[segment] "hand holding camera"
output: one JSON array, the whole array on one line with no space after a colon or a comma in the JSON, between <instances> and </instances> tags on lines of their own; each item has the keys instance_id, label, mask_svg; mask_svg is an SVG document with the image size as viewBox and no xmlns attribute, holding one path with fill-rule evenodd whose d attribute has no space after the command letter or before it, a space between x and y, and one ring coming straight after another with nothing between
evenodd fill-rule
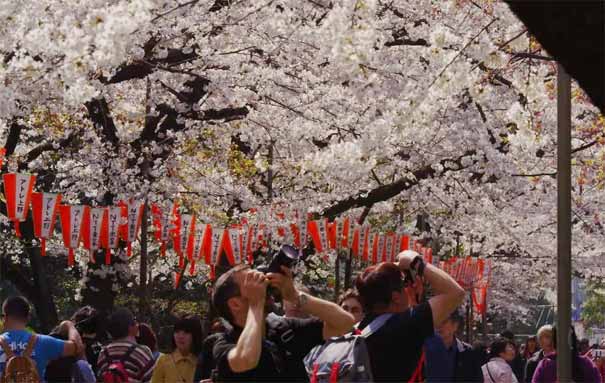
<instances>
[{"instance_id":1,"label":"hand holding camera","mask_svg":"<svg viewBox=\"0 0 605 383\"><path fill-rule=\"evenodd\" d=\"M298 293L294 285L293 275L291 270L285 266L281 266L281 272L268 273L267 276L270 286L277 288L280 292L281 296L284 300L292 302L296 301L298 297Z\"/></svg>"},{"instance_id":2,"label":"hand holding camera","mask_svg":"<svg viewBox=\"0 0 605 383\"><path fill-rule=\"evenodd\" d=\"M256 271L251 271L246 273L241 292L241 295L248 300L251 306L260 306L264 307L266 296L268 281L266 277L263 273Z\"/></svg>"}]
</instances>

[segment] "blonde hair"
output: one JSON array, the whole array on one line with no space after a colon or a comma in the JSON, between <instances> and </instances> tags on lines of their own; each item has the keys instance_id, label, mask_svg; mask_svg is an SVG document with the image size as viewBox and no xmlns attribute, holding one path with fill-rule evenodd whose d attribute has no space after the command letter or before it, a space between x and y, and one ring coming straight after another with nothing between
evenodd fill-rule
<instances>
[{"instance_id":1,"label":"blonde hair","mask_svg":"<svg viewBox=\"0 0 605 383\"><path fill-rule=\"evenodd\" d=\"M538 339L539 339L543 336L547 335L551 337L552 339L553 333L553 326L551 325L544 325L538 330L537 335Z\"/></svg>"}]
</instances>

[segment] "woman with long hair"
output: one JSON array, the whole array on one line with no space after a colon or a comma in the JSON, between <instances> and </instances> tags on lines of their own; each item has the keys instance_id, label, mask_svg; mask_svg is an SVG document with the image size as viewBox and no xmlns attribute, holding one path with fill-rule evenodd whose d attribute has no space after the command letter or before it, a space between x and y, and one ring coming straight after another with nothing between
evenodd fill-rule
<instances>
[{"instance_id":1,"label":"woman with long hair","mask_svg":"<svg viewBox=\"0 0 605 383\"><path fill-rule=\"evenodd\" d=\"M519 383L509 364L515 357L516 349L514 342L504 337L498 337L492 342L490 346L489 361L481 367L485 383Z\"/></svg>"},{"instance_id":2,"label":"woman with long hair","mask_svg":"<svg viewBox=\"0 0 605 383\"><path fill-rule=\"evenodd\" d=\"M172 341L172 352L168 354L162 354L159 358L153 372L151 383L192 383L197 361L197 357L201 350L203 340L201 320L196 316L190 316L179 319L174 326Z\"/></svg>"},{"instance_id":3,"label":"woman with long hair","mask_svg":"<svg viewBox=\"0 0 605 383\"><path fill-rule=\"evenodd\" d=\"M535 336L532 336L528 337L525 343L525 347L522 357L526 360L527 360L533 356L537 351L539 351L538 347L537 336L533 335Z\"/></svg>"},{"instance_id":4,"label":"woman with long hair","mask_svg":"<svg viewBox=\"0 0 605 383\"><path fill-rule=\"evenodd\" d=\"M572 377L574 382L579 383L601 383L601 379L599 371L595 364L588 358L579 354L577 338L574 327L571 328L572 362ZM556 358L557 355L556 350L556 328L553 328L553 342L555 351L545 356L539 364L533 376L532 383L553 383L557 382Z\"/></svg>"}]
</instances>

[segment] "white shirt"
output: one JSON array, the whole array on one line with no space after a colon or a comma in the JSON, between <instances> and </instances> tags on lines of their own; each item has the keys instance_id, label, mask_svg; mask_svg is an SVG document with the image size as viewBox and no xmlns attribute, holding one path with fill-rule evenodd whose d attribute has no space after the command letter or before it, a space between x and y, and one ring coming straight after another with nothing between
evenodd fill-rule
<instances>
[{"instance_id":1,"label":"white shirt","mask_svg":"<svg viewBox=\"0 0 605 383\"><path fill-rule=\"evenodd\" d=\"M508 364L504 359L499 357L491 358L490 361L484 365L482 367L483 376L486 383L519 383L513 372L511 368Z\"/></svg>"}]
</instances>

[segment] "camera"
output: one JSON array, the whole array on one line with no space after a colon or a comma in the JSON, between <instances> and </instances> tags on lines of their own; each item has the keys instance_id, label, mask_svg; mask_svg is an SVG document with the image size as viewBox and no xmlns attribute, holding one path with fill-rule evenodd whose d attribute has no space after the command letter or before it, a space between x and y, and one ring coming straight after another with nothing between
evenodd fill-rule
<instances>
[{"instance_id":1,"label":"camera","mask_svg":"<svg viewBox=\"0 0 605 383\"><path fill-rule=\"evenodd\" d=\"M279 250L271 254L271 260L269 265L260 266L256 269L264 273L283 273L280 266L284 266L290 269L293 269L303 257L303 252L292 246L288 245L282 245Z\"/></svg>"}]
</instances>

